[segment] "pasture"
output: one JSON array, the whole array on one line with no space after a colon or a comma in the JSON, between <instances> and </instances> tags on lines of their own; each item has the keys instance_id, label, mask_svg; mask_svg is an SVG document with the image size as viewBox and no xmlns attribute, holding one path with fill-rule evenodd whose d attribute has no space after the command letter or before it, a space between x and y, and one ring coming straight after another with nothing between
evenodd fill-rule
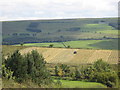
<instances>
[{"instance_id":1,"label":"pasture","mask_svg":"<svg viewBox=\"0 0 120 90\"><path fill-rule=\"evenodd\" d=\"M72 41L68 41L63 43L67 46L66 47L68 46L70 46L70 48L75 48L90 49L103 49L114 50L118 50L118 39L113 40L111 39L108 40L106 39L102 40L86 40ZM24 46L31 46L46 47L50 47L48 46L52 44L54 46L52 47L58 48L56 47L60 48L58 47L65 48L65 47L61 42L60 42L56 42L52 43L25 43ZM14 45L16 46L20 46L19 43L18 45Z\"/></svg>"}]
</instances>

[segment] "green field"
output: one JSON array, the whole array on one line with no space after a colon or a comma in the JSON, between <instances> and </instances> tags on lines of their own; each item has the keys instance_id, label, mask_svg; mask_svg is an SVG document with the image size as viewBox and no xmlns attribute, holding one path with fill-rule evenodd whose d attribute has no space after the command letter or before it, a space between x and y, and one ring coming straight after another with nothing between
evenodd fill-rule
<instances>
[{"instance_id":1,"label":"green field","mask_svg":"<svg viewBox=\"0 0 120 90\"><path fill-rule=\"evenodd\" d=\"M108 88L104 85L99 83L92 82L88 82L78 81L74 81L64 80L60 80L62 84L61 88ZM57 81L57 80L56 79L56 81Z\"/></svg>"},{"instance_id":2,"label":"green field","mask_svg":"<svg viewBox=\"0 0 120 90\"><path fill-rule=\"evenodd\" d=\"M100 33L113 34L120 35L120 31L116 30L107 30L103 31L98 31L96 32Z\"/></svg>"},{"instance_id":3,"label":"green field","mask_svg":"<svg viewBox=\"0 0 120 90\"><path fill-rule=\"evenodd\" d=\"M81 27L85 30L92 31L90 32L95 31L97 31L102 30L102 31L106 30L110 30L114 28L112 27L107 24L85 24L85 25Z\"/></svg>"},{"instance_id":4,"label":"green field","mask_svg":"<svg viewBox=\"0 0 120 90\"><path fill-rule=\"evenodd\" d=\"M63 43L67 46L70 46L70 48L80 48L87 49L85 48L89 49L87 48L92 49L116 49L114 50L118 49L118 40L117 39L115 40L111 40L113 39L109 40L105 39L106 40L86 40L72 41L68 41ZM56 43L27 43L23 45L26 46L34 46L45 47L49 47L50 44L53 44L53 47L64 47L64 46L60 41L59 43L55 42ZM17 45L15 46L19 46L21 45Z\"/></svg>"}]
</instances>

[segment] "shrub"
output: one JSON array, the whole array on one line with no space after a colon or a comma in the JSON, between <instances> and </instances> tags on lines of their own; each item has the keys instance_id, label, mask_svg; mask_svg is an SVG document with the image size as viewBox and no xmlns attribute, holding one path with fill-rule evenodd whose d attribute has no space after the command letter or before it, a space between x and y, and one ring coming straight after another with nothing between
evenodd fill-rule
<instances>
[{"instance_id":1,"label":"shrub","mask_svg":"<svg viewBox=\"0 0 120 90\"><path fill-rule=\"evenodd\" d=\"M58 76L59 68L58 66L55 66L55 75Z\"/></svg>"},{"instance_id":2,"label":"shrub","mask_svg":"<svg viewBox=\"0 0 120 90\"><path fill-rule=\"evenodd\" d=\"M115 86L117 81L117 77L118 77L116 72L111 69L109 64L103 61L101 60L103 59L101 59L97 61L92 65L94 66L91 66L84 70L84 75L86 76L84 76L88 81L92 81L102 83L108 86L109 87L114 87Z\"/></svg>"},{"instance_id":3,"label":"shrub","mask_svg":"<svg viewBox=\"0 0 120 90\"><path fill-rule=\"evenodd\" d=\"M81 71L77 69L76 68L74 78L77 80L81 80L81 79L92 82L97 82L107 85L109 87L113 87L117 84L117 80L118 78L117 73L113 70L111 68L109 64L103 61L102 60L101 58L100 60L99 60L95 62L94 63L93 65L86 68L82 71Z\"/></svg>"},{"instance_id":4,"label":"shrub","mask_svg":"<svg viewBox=\"0 0 120 90\"><path fill-rule=\"evenodd\" d=\"M99 72L95 73L95 75L93 79L92 77L92 81L94 81L105 84L106 85L109 87L114 87L116 85L117 79L117 74L114 72Z\"/></svg>"},{"instance_id":5,"label":"shrub","mask_svg":"<svg viewBox=\"0 0 120 90\"><path fill-rule=\"evenodd\" d=\"M55 66L55 75L58 76L69 76L70 70L69 66L65 65L66 64L62 64L58 66Z\"/></svg>"},{"instance_id":6,"label":"shrub","mask_svg":"<svg viewBox=\"0 0 120 90\"><path fill-rule=\"evenodd\" d=\"M5 65L2 65L2 78L9 79L7 80L12 79L14 79L13 75L13 71L11 71L11 70L6 68Z\"/></svg>"}]
</instances>

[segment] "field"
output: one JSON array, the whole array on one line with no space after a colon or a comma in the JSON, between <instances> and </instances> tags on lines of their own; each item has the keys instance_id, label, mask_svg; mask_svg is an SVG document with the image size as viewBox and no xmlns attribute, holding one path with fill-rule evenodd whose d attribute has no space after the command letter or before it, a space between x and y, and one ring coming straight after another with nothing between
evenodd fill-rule
<instances>
[{"instance_id":1,"label":"field","mask_svg":"<svg viewBox=\"0 0 120 90\"><path fill-rule=\"evenodd\" d=\"M64 80L59 80L62 82L62 86L60 87L64 88L68 87L66 88L108 88L102 84L98 83L90 82L76 81L72 81Z\"/></svg>"},{"instance_id":2,"label":"field","mask_svg":"<svg viewBox=\"0 0 120 90\"><path fill-rule=\"evenodd\" d=\"M63 43L67 46L70 46L70 48L76 48L91 49L103 49L114 50L118 50L119 49L118 46L118 39L113 40L109 40L105 39L106 40L86 40L72 41L68 41ZM64 48L65 46L60 42L56 42L52 43L27 43L23 45L26 46L34 46L45 47L49 47L49 45L53 44L53 47L60 47ZM19 46L21 45L17 45L15 46Z\"/></svg>"},{"instance_id":3,"label":"field","mask_svg":"<svg viewBox=\"0 0 120 90\"><path fill-rule=\"evenodd\" d=\"M120 35L120 31L116 30L107 30L103 31L98 31L96 32L100 33L113 34Z\"/></svg>"},{"instance_id":4,"label":"field","mask_svg":"<svg viewBox=\"0 0 120 90\"><path fill-rule=\"evenodd\" d=\"M16 50L19 49L22 54L25 54L31 51L32 50L36 50L41 54L44 56L45 60L49 63L55 63L53 64L61 63L73 65L87 64L91 64L98 59L104 59L102 60L106 61L111 64L117 64L118 62L118 51L116 50L98 50L82 49L73 49L65 48L67 49L63 48L47 48L37 47L21 46L3 46L3 51L4 55L9 55ZM78 54L74 54L74 51L78 52L76 53Z\"/></svg>"}]
</instances>

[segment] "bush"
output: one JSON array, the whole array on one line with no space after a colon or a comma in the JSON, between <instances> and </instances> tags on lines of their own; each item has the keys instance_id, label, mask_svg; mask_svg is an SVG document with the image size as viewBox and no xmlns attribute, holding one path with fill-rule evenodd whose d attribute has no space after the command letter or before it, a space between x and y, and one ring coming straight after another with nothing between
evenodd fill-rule
<instances>
[{"instance_id":1,"label":"bush","mask_svg":"<svg viewBox=\"0 0 120 90\"><path fill-rule=\"evenodd\" d=\"M58 76L59 68L58 66L55 66L55 75Z\"/></svg>"},{"instance_id":2,"label":"bush","mask_svg":"<svg viewBox=\"0 0 120 90\"><path fill-rule=\"evenodd\" d=\"M94 81L105 84L106 85L109 87L114 87L116 85L117 79L117 74L114 72L97 72L96 74L95 72L94 79L93 77L91 81Z\"/></svg>"},{"instance_id":3,"label":"bush","mask_svg":"<svg viewBox=\"0 0 120 90\"><path fill-rule=\"evenodd\" d=\"M70 70L69 66L65 65L66 64L62 64L59 66L55 66L55 75L58 76L69 76Z\"/></svg>"},{"instance_id":4,"label":"bush","mask_svg":"<svg viewBox=\"0 0 120 90\"><path fill-rule=\"evenodd\" d=\"M88 81L92 81L102 83L108 86L109 87L114 87L115 86L117 81L117 77L118 77L116 72L111 69L110 65L106 62L102 61L102 59L101 59L97 61L93 64L94 65L90 67L85 70L86 73L88 73L84 75L89 77L88 78L87 77Z\"/></svg>"},{"instance_id":5,"label":"bush","mask_svg":"<svg viewBox=\"0 0 120 90\"><path fill-rule=\"evenodd\" d=\"M118 77L116 72L112 70L109 64L103 61L102 60L101 58L100 60L99 60L95 62L94 63L93 65L86 68L82 71L81 71L77 69L75 70L75 74L73 80L75 77L75 80L82 80L82 79L86 81L94 82L98 82L106 85L109 87L114 87L117 83L117 81Z\"/></svg>"},{"instance_id":6,"label":"bush","mask_svg":"<svg viewBox=\"0 0 120 90\"><path fill-rule=\"evenodd\" d=\"M6 68L5 65L2 65L2 78L4 78L8 80L10 79L14 79L13 75L13 71L11 71L11 70Z\"/></svg>"}]
</instances>

